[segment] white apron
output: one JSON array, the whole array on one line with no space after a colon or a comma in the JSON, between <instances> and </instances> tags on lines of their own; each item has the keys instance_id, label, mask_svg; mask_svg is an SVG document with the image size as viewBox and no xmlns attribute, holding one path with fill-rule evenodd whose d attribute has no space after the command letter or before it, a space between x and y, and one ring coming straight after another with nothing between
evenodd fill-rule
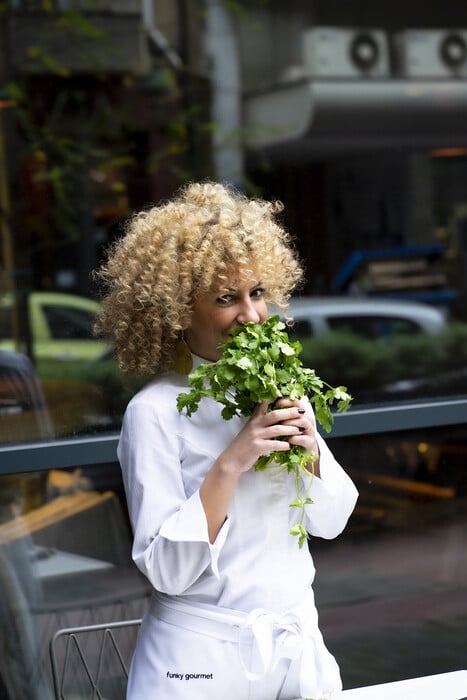
<instances>
[{"instance_id":1,"label":"white apron","mask_svg":"<svg viewBox=\"0 0 467 700\"><path fill-rule=\"evenodd\" d=\"M300 605L283 613L277 613L258 608L248 614L207 604L189 604L181 597L171 597L158 593L153 594L148 612L143 622L130 672L127 700L258 700L293 700L297 698L337 698L342 687L338 666L334 658L326 648L318 624L312 589L310 595Z\"/></svg>"}]
</instances>

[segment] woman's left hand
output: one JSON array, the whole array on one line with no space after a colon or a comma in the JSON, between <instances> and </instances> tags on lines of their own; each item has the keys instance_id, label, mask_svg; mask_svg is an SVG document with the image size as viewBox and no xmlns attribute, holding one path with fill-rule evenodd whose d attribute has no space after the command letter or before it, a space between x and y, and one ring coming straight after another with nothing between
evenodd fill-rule
<instances>
[{"instance_id":1,"label":"woman's left hand","mask_svg":"<svg viewBox=\"0 0 467 700\"><path fill-rule=\"evenodd\" d=\"M302 446L311 454L317 455L314 463L313 470L315 475L320 476L319 467L319 448L317 438L316 420L310 402L306 399L300 399L292 400L288 398L280 398L274 404L274 408L288 408L296 406L299 412L296 418L281 422L284 425L291 425L299 428L300 434L288 437L289 444ZM310 461L309 467L309 471L312 471L312 465Z\"/></svg>"}]
</instances>

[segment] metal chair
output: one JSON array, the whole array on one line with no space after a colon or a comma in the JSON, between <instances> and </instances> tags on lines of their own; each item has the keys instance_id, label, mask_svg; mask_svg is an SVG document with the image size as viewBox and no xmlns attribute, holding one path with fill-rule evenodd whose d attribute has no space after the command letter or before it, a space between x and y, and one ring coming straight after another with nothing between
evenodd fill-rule
<instances>
[{"instance_id":1,"label":"metal chair","mask_svg":"<svg viewBox=\"0 0 467 700\"><path fill-rule=\"evenodd\" d=\"M131 620L59 629L52 637L49 648L54 691L56 700L124 700L127 685L129 664L134 648L141 619Z\"/></svg>"}]
</instances>

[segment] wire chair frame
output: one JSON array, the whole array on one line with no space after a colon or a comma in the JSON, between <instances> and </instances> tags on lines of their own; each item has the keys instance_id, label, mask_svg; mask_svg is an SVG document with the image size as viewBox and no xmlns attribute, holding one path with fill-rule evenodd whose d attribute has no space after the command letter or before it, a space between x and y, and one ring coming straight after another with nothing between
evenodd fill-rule
<instances>
[{"instance_id":1,"label":"wire chair frame","mask_svg":"<svg viewBox=\"0 0 467 700\"><path fill-rule=\"evenodd\" d=\"M128 678L128 669L115 635L116 630L138 628L141 623L141 619L133 619L131 620L65 628L58 630L53 636L49 645L49 650L54 691L56 700L77 700L76 694L69 696L66 690L67 671L69 670L72 650L75 651L81 664L81 668L89 684L89 689L92 694L88 697L92 700L106 700L100 689L106 651L110 646L114 653L114 657L118 662L119 670L126 682ZM90 659L85 649L83 640L90 635L97 637L99 643L96 668L93 670L91 661L95 659L95 652ZM60 642L64 643L65 649L62 663L60 661L58 647Z\"/></svg>"}]
</instances>

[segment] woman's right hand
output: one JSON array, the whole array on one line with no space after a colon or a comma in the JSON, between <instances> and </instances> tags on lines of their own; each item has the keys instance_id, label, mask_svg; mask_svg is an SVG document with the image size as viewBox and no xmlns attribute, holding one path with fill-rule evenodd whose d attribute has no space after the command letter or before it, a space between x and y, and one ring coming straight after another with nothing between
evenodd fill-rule
<instances>
[{"instance_id":1,"label":"woman's right hand","mask_svg":"<svg viewBox=\"0 0 467 700\"><path fill-rule=\"evenodd\" d=\"M266 401L257 406L248 421L243 428L221 454L217 460L226 471L240 474L251 469L260 457L273 451L288 451L291 446L287 440L277 440L278 437L291 437L302 434L302 427L300 423L304 411L296 406L268 410L270 404ZM286 425L282 423L293 421L295 423Z\"/></svg>"}]
</instances>

